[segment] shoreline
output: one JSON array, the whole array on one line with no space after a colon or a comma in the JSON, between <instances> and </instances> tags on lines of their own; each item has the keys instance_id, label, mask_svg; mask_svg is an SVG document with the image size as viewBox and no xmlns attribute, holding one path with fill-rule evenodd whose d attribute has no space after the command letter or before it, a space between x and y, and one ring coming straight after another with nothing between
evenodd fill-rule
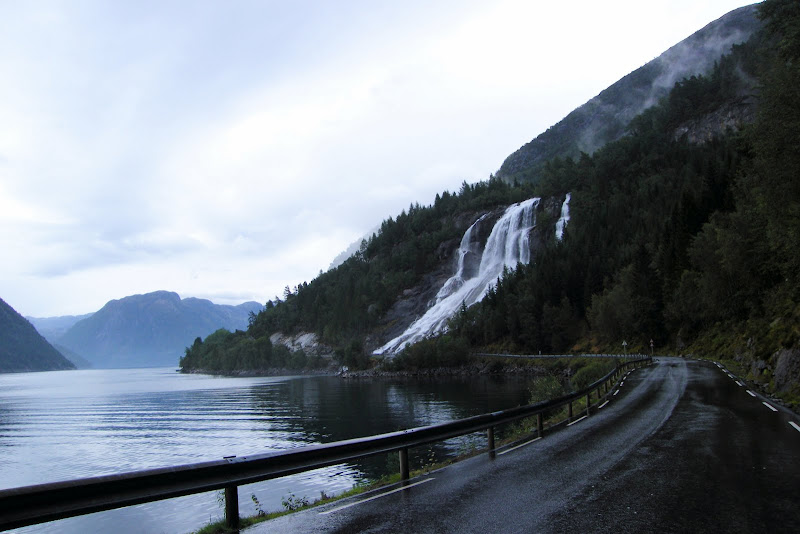
<instances>
[{"instance_id":1,"label":"shoreline","mask_svg":"<svg viewBox=\"0 0 800 534\"><path fill-rule=\"evenodd\" d=\"M442 367L407 370L389 370L378 368L374 368L362 370L350 370L345 367L331 367L319 369L303 369L297 370L281 368L276 368L260 370L235 370L224 372L204 369L178 370L180 374L204 374L217 376L234 377L304 376L337 376L344 379L354 380L375 379L422 379L461 378L479 376L540 376L544 374L552 374L546 367L539 365L493 362L472 363L456 367Z\"/></svg>"}]
</instances>

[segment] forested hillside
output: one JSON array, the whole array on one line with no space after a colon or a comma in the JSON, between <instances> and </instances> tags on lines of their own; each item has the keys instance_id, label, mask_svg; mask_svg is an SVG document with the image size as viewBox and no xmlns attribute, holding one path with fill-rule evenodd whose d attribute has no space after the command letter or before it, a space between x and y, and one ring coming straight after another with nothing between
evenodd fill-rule
<instances>
[{"instance_id":1,"label":"forested hillside","mask_svg":"<svg viewBox=\"0 0 800 534\"><path fill-rule=\"evenodd\" d=\"M579 161L550 162L542 178L549 188L574 190L572 223L562 246L545 251L534 266L522 268L504 280L490 297L459 320L457 331L474 345L493 344L516 350L617 347L622 338L644 350L652 337L662 350L738 359L755 379L780 391L789 399L799 400L800 277L800 153L800 8L796 2L772 0L760 6L767 19L767 29L723 60L708 78L692 78L678 83L665 101L634 120L632 134ZM727 132L700 144L675 136L682 124L697 123L736 100L743 83L752 76L760 80L756 120L741 132Z\"/></svg>"},{"instance_id":2,"label":"forested hillside","mask_svg":"<svg viewBox=\"0 0 800 534\"><path fill-rule=\"evenodd\" d=\"M247 332L217 333L224 343L195 342L181 362L184 369L266 368L281 362L272 360L271 333L314 332L335 349L339 360L350 365L369 366L368 353L385 338L398 303L442 269L453 268L449 258L465 228L481 214L533 195L551 199L571 192L571 220L562 239L546 241L530 264L508 272L483 301L453 318L448 334L413 345L394 360L392 365L458 363L469 350L502 350L521 352L617 349L624 339L635 349L645 349L653 338L657 351L740 359L754 378L800 400L800 306L800 150L800 9L795 1L769 0L759 6L767 24L751 38L716 63L710 74L680 80L660 103L631 120L627 135L586 156L549 160L536 175L535 186L513 187L494 179L439 196L430 207L413 206L397 218L385 220L380 232L364 243L360 252L336 269L292 290L252 319Z\"/></svg>"}]
</instances>

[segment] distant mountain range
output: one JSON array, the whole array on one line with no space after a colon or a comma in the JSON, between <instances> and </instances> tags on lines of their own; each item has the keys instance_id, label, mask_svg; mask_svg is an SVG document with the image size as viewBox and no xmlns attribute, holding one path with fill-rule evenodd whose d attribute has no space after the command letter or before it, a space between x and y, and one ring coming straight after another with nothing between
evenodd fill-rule
<instances>
[{"instance_id":1,"label":"distant mountain range","mask_svg":"<svg viewBox=\"0 0 800 534\"><path fill-rule=\"evenodd\" d=\"M0 298L0 373L75 369L74 365L37 332L34 326L4 301Z\"/></svg>"},{"instance_id":2,"label":"distant mountain range","mask_svg":"<svg viewBox=\"0 0 800 534\"><path fill-rule=\"evenodd\" d=\"M198 337L203 338L221 328L233 331L247 328L250 312L257 313L264 307L256 302L248 302L235 306L215 304L208 300L195 298L181 299L177 292L159 291L110 301L97 312L80 316L69 316L42 318L29 317L30 322L55 346L80 368L120 368L166 366L176 366L185 349Z\"/></svg>"},{"instance_id":3,"label":"distant mountain range","mask_svg":"<svg viewBox=\"0 0 800 534\"><path fill-rule=\"evenodd\" d=\"M74 315L64 316L40 318L28 316L24 317L36 328L36 330L51 343L56 343L59 338L76 323L91 316L92 312L88 314L73 316Z\"/></svg>"},{"instance_id":4,"label":"distant mountain range","mask_svg":"<svg viewBox=\"0 0 800 534\"><path fill-rule=\"evenodd\" d=\"M223 327L231 331L247 328L250 312L257 313L263 308L258 302L247 302L237 306L217 305L208 300L195 298L182 299L176 292L158 291L152 293L130 296L109 302L94 314L76 322L57 339L57 343L87 359L94 368L118 368L168 366L176 366L186 347L191 345L195 338L204 337Z\"/></svg>"}]
</instances>

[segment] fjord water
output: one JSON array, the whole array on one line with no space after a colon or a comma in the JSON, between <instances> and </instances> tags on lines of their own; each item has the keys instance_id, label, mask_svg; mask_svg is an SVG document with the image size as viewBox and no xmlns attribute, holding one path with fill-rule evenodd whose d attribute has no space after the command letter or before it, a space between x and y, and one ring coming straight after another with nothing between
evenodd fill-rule
<instances>
[{"instance_id":1,"label":"fjord water","mask_svg":"<svg viewBox=\"0 0 800 534\"><path fill-rule=\"evenodd\" d=\"M174 369L129 369L44 372L0 375L0 488L5 488L211 460L233 455L249 455L421 426L516 406L527 401L527 386L523 379L488 377L440 381L347 380L337 377L277 377L237 378L177 374ZM78 517L22 529L18 532L76 533L93 532L138 533L189 532L223 515L215 493L211 492ZM352 465L341 465L239 488L241 513L254 514L253 494L266 511L282 509L281 500L291 495L315 500L321 492L336 493L397 468L395 456L380 456ZM439 444L429 449L412 450L412 466L462 452L480 438L474 436Z\"/></svg>"}]
</instances>

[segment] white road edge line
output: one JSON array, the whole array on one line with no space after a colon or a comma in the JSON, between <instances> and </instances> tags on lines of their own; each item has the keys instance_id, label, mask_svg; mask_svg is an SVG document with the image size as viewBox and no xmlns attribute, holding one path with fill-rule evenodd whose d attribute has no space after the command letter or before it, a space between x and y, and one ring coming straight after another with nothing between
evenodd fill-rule
<instances>
[{"instance_id":1,"label":"white road edge line","mask_svg":"<svg viewBox=\"0 0 800 534\"><path fill-rule=\"evenodd\" d=\"M432 481L435 478L431 477L415 483L384 493L338 507L319 513L319 515L325 515L351 507L363 503L389 495L397 492L406 490L418 485Z\"/></svg>"},{"instance_id":2,"label":"white road edge line","mask_svg":"<svg viewBox=\"0 0 800 534\"><path fill-rule=\"evenodd\" d=\"M797 424L791 421L790 420L789 424L798 431L800 432L800 425Z\"/></svg>"},{"instance_id":3,"label":"white road edge line","mask_svg":"<svg viewBox=\"0 0 800 534\"><path fill-rule=\"evenodd\" d=\"M750 390L747 390L747 393L753 397L755 398L756 396L756 394Z\"/></svg>"},{"instance_id":4,"label":"white road edge line","mask_svg":"<svg viewBox=\"0 0 800 534\"><path fill-rule=\"evenodd\" d=\"M775 412L779 411L774 407L768 403L763 401L762 400L762 404L763 404L768 408L774 412Z\"/></svg>"},{"instance_id":5,"label":"white road edge line","mask_svg":"<svg viewBox=\"0 0 800 534\"><path fill-rule=\"evenodd\" d=\"M606 400L605 402L598 407L598 409L601 409L609 403L611 401Z\"/></svg>"},{"instance_id":6,"label":"white road edge line","mask_svg":"<svg viewBox=\"0 0 800 534\"><path fill-rule=\"evenodd\" d=\"M515 446L498 453L498 455L502 455L527 445L539 440L543 438L539 437L538 437L531 440Z\"/></svg>"},{"instance_id":7,"label":"white road edge line","mask_svg":"<svg viewBox=\"0 0 800 534\"><path fill-rule=\"evenodd\" d=\"M568 424L567 426L571 426L587 418L589 416L585 415L584 416Z\"/></svg>"}]
</instances>

